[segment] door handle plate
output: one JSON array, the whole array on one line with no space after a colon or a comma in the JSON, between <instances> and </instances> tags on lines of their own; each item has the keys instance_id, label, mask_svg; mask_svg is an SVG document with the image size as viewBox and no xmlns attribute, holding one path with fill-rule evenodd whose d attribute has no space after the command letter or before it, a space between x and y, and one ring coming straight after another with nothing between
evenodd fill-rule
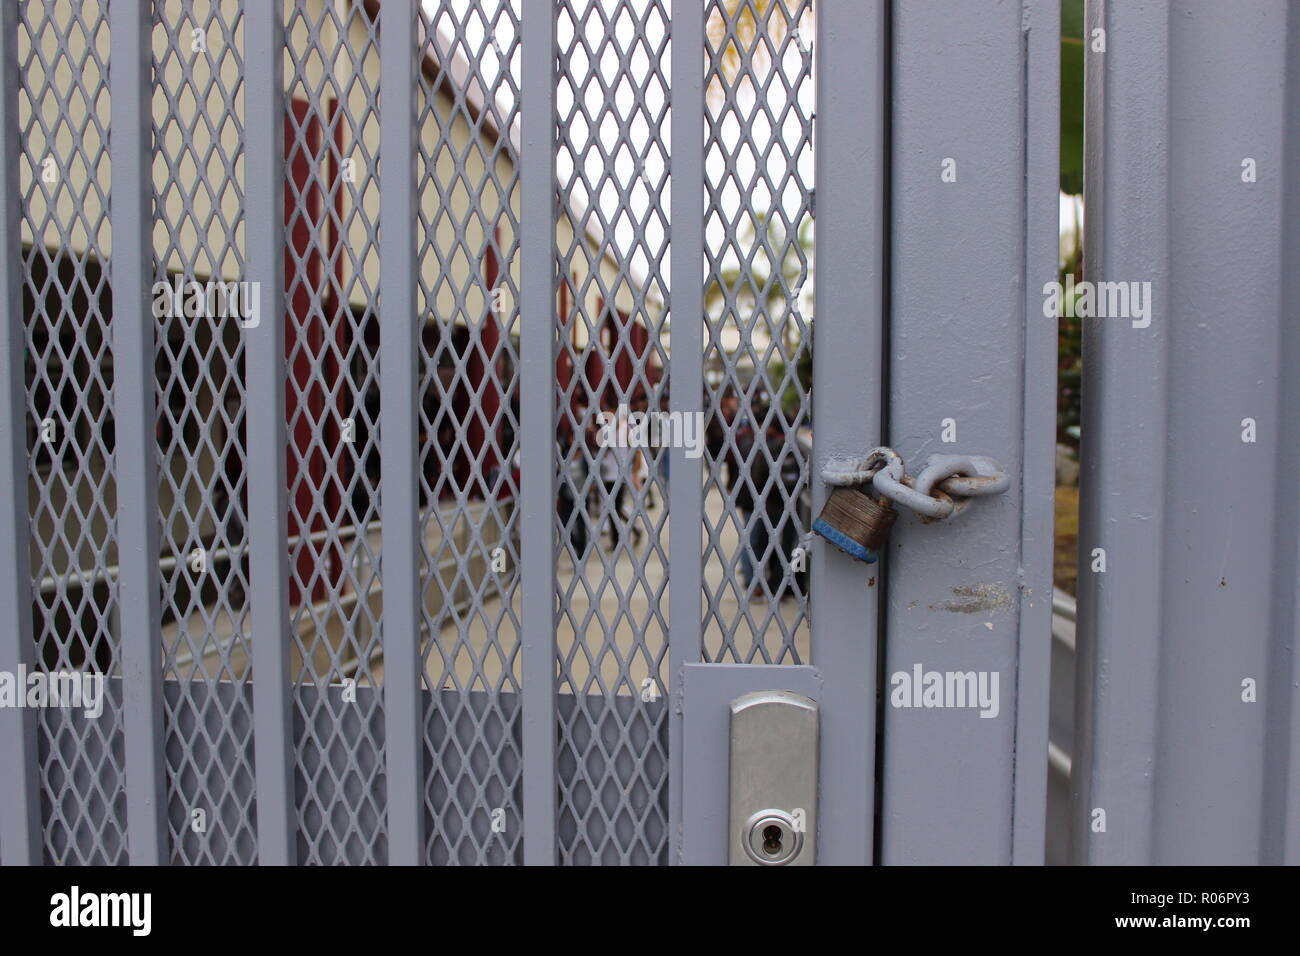
<instances>
[{"instance_id":1,"label":"door handle plate","mask_svg":"<svg viewBox=\"0 0 1300 956\"><path fill-rule=\"evenodd\" d=\"M819 714L817 702L796 692L765 690L745 694L730 701L730 778L729 857L730 865L814 865L816 855L816 814Z\"/></svg>"}]
</instances>

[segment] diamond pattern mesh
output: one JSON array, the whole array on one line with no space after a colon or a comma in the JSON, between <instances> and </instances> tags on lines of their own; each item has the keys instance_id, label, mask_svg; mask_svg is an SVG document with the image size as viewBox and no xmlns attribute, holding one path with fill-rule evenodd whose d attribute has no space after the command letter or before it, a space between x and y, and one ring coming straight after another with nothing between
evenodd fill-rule
<instances>
[{"instance_id":1,"label":"diamond pattern mesh","mask_svg":"<svg viewBox=\"0 0 1300 956\"><path fill-rule=\"evenodd\" d=\"M380 652L379 511L379 407L377 298L378 282L378 45L375 25L359 6L284 0L287 182L286 326L290 595L297 738L297 777L301 861L327 864L345 860L386 861L382 749L369 730L382 715L382 695L301 694L302 687L373 686Z\"/></svg>"},{"instance_id":2,"label":"diamond pattern mesh","mask_svg":"<svg viewBox=\"0 0 1300 956\"><path fill-rule=\"evenodd\" d=\"M48 4L25 2L19 8L20 187L21 191L30 523L37 667L45 671L76 669L111 674L118 668L116 545L112 521L116 506L108 245L110 239L107 63L109 35L105 2L90 0L54 14ZM38 720L44 851L48 863L116 864L125 862L125 797L121 782L125 756L116 695L98 720L77 720L60 708L41 708Z\"/></svg>"},{"instance_id":3,"label":"diamond pattern mesh","mask_svg":"<svg viewBox=\"0 0 1300 956\"><path fill-rule=\"evenodd\" d=\"M668 711L655 703L666 693L667 511L661 447L625 451L603 447L595 425L598 412L614 415L616 437L621 405L630 410L660 409L666 354L663 343L667 265L669 10L664 2L564 2L559 7L558 170L561 211L556 247L562 279L557 397L559 406L558 623L559 693L574 696L572 709L561 707L558 741L560 859L566 863L664 863L667 858L667 756L661 733Z\"/></svg>"},{"instance_id":4,"label":"diamond pattern mesh","mask_svg":"<svg viewBox=\"0 0 1300 956\"><path fill-rule=\"evenodd\" d=\"M422 659L425 686L433 703L426 717L426 803L431 819L426 855L431 863L518 863L522 849L521 772L519 729L518 531L516 517L518 278L511 268L518 250L518 157L509 137L519 115L520 92L511 64L519 55L520 3L423 3L416 36L427 37L417 96L417 304L421 329L419 430L423 605Z\"/></svg>"},{"instance_id":5,"label":"diamond pattern mesh","mask_svg":"<svg viewBox=\"0 0 1300 956\"><path fill-rule=\"evenodd\" d=\"M606 448L599 439L622 432L619 413L667 407L670 0L557 0L557 408L557 766L559 858L566 863L667 863L667 450ZM420 334L419 445L428 862L518 863L522 849L518 557L518 258L520 0L422 0L410 32L422 55L417 99L417 305ZM298 851L303 862L385 862L387 856L379 557L378 46L373 11L358 2L278 0L285 21L286 409L287 500ZM806 530L811 329L812 0L709 2L697 11L708 23L706 166L707 335L704 659L798 663L807 659L807 585L794 553ZM24 303L33 572L40 667L115 671L117 647L109 252L106 0L54 5L30 0L20 6ZM168 296L156 337L166 796L173 862L222 864L256 862L248 596L245 353L239 313L196 313ZM185 303L191 280L223 296L244 277L244 0L152 0L154 274ZM42 710L40 750L46 858L52 862L118 863L126 861L120 683L113 682L103 718L85 721ZM206 831L188 826L194 809L205 810Z\"/></svg>"},{"instance_id":6,"label":"diamond pattern mesh","mask_svg":"<svg viewBox=\"0 0 1300 956\"><path fill-rule=\"evenodd\" d=\"M706 366L707 443L704 660L751 663L806 663L808 659L808 596L806 575L795 556L808 531L811 386L811 222L813 63L812 0L732 3L708 0L706 48L706 253L708 264Z\"/></svg>"},{"instance_id":7,"label":"diamond pattern mesh","mask_svg":"<svg viewBox=\"0 0 1300 956\"><path fill-rule=\"evenodd\" d=\"M240 692L249 678L249 649L244 349L238 315L222 316L219 302L205 294L209 283L236 283L243 274L243 114L242 5L234 0L155 0L153 36L153 187L155 276L180 296L181 309L172 300L157 321L156 349L163 603L162 607L163 679L178 682L177 693L164 695L166 781L172 860L179 863L232 864L256 861L249 705L245 693L214 693L217 684L232 682ZM194 811L202 811L206 826L197 830L188 823ZM203 308L185 306L199 301L191 282L204 287Z\"/></svg>"}]
</instances>

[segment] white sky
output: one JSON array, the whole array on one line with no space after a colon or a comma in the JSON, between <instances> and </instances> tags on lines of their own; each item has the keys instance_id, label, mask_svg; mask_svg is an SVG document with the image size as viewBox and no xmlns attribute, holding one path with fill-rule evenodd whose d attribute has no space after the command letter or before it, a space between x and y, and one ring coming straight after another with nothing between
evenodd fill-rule
<instances>
[{"instance_id":1,"label":"white sky","mask_svg":"<svg viewBox=\"0 0 1300 956\"><path fill-rule=\"evenodd\" d=\"M574 180L574 159L580 159L582 172L596 190L595 203L606 221L614 224L612 239L616 252L641 277L648 271L647 253L662 258L658 268L667 283L670 268L665 243L670 196L665 175L671 144L669 110L665 110L671 67L671 45L660 63L652 55L662 47L670 25L650 0L632 0L626 9L616 0L571 0L572 15L562 12L556 26L563 70L556 93L558 116L569 119L563 132L577 156L562 148L557 158L557 174L575 210L587 209L594 199L581 180ZM706 158L706 180L717 184L727 177L727 152L733 165L735 183L727 182L722 191L722 214L733 219L745 200L762 213L777 199L755 175L760 155L767 153L767 175L778 184L786 174L786 162L779 148L768 152L774 137L782 137L792 153L799 137L800 118L792 109L782 128L774 129L762 113L753 118L753 145L741 144L739 126L732 118L721 127L725 150L713 149ZM518 87L522 65L510 16L496 14L508 1L518 18L523 0L451 0L450 7L459 21L469 14L464 30L467 49L482 52L479 65L486 82L509 94L508 84L501 83L504 51L513 51L508 67ZM575 22L580 25L588 48L598 50L606 29L605 20L614 16L614 43L595 62L580 45L575 47ZM793 41L786 48L783 70L792 87L802 68L803 53ZM775 80L768 88L765 99L772 114L779 117L789 103L784 85ZM804 148L796 158L799 178L811 189L813 181L813 150ZM804 115L814 110L814 86L811 77L799 84L796 95ZM706 225L706 243L715 250L725 242L726 231L715 218ZM740 110L747 115L753 105L753 91L743 88L738 98ZM580 95L587 112L596 122L588 124L580 112L572 117L575 95ZM793 217L797 198L791 189L782 198L787 214ZM436 0L423 0L426 12L435 17L442 5ZM613 88L612 103L596 78L597 72ZM637 222L644 223L645 245L635 243ZM638 21L643 21L647 43L636 43ZM436 21L449 38L451 25L446 15ZM629 53L626 70L621 72L618 53ZM486 35L489 24L495 29L495 46ZM619 197L620 188L631 191L626 204ZM635 89L640 88L645 106L638 105ZM662 127L650 125L662 114ZM638 169L638 160L644 163L644 179ZM652 193L663 182L662 196ZM626 133L619 130L620 121L628 125ZM663 215L651 214L656 204Z\"/></svg>"}]
</instances>

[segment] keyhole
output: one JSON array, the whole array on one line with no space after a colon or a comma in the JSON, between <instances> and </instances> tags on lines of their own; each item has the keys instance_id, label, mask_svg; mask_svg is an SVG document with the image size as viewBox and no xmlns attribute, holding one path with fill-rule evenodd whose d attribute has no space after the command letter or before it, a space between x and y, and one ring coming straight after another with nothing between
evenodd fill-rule
<instances>
[{"instance_id":1,"label":"keyhole","mask_svg":"<svg viewBox=\"0 0 1300 956\"><path fill-rule=\"evenodd\" d=\"M762 832L763 840L763 849L769 855L776 856L782 851L782 831L779 826L772 824L764 828Z\"/></svg>"}]
</instances>

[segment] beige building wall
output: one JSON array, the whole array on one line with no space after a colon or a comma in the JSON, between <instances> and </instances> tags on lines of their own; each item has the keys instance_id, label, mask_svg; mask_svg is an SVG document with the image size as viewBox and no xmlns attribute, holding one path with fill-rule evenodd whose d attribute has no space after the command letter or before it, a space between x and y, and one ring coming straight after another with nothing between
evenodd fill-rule
<instances>
[{"instance_id":1,"label":"beige building wall","mask_svg":"<svg viewBox=\"0 0 1300 956\"><path fill-rule=\"evenodd\" d=\"M240 139L244 105L242 70L243 27L236 0L197 0L194 20L183 19L180 0L162 4L167 23L154 30L154 52L165 78L155 89L151 110L159 137L153 168L155 187L162 192L161 214L154 224L154 247L165 269L203 281L216 276L230 282L240 279L246 230L242 206L244 163ZM432 226L443 263L429 249L420 261L422 285L436 292L429 306L435 315L464 322L484 313L483 265L468 254L483 248L485 227L500 222L504 249L514 244L506 204L518 218L519 194L511 148L498 148L489 136L472 131L465 110L440 89L421 129L421 143L434 162L419 190L422 217ZM24 222L22 241L84 252L92 243L105 255L111 254L112 237L106 213L111 177L106 133L111 121L106 71L110 39L107 24L92 34L77 30L69 40L69 53L76 62L90 45L95 51L65 107L73 118L94 113L81 136L84 158L76 149L75 123L66 122L60 98L49 96L37 104L22 96L19 114L34 156L47 156L51 164L35 168L24 162L21 177L34 221L42 221L51 202L56 211L39 237ZM376 161L380 126L364 87L378 88L378 51L360 17L344 17L353 0L284 0L289 49L306 50L309 24L320 20L320 4L333 3L350 26L350 42L330 64L314 54L301 60L301 81L315 89L328 69L349 94L347 107L363 120L360 140L348 152L360 171ZM617 308L633 311L633 280L609 254L598 255L598 237L587 236L584 254L573 256L575 288L594 287L586 307L596 317L596 285L613 290ZM366 226L378 220L379 192L372 179L364 192L348 191L342 213L349 247L359 253L366 286L377 290L381 263ZM57 35L39 27L43 16L61 22L79 8L84 22L92 24L106 0L57 0L48 13L37 4L28 5L33 31L19 30L19 63L28 63L34 33L39 56L31 60L29 72L40 72L58 51ZM568 249L574 231L570 217L562 210L555 230L559 249ZM354 306L362 304L361 284L351 281L352 260L345 255L343 283ZM515 256L502 308L511 313L518 276ZM333 19L326 17L320 27L321 44L328 49L336 39ZM479 189L487 162L494 163L498 183ZM204 25L212 7L232 31ZM585 273L598 262L602 282L588 284ZM298 66L286 55L284 65L287 88ZM464 223L464 244L455 242L455 223ZM456 289L464 291L464 311L456 309ZM457 177L456 156L464 156L464 174ZM355 70L364 74L366 85L350 81ZM349 203L358 203L364 216L353 215ZM53 170L56 183L37 181ZM168 31L177 39L169 51ZM296 4L306 16L292 16ZM438 184L447 192L445 208Z\"/></svg>"}]
</instances>

